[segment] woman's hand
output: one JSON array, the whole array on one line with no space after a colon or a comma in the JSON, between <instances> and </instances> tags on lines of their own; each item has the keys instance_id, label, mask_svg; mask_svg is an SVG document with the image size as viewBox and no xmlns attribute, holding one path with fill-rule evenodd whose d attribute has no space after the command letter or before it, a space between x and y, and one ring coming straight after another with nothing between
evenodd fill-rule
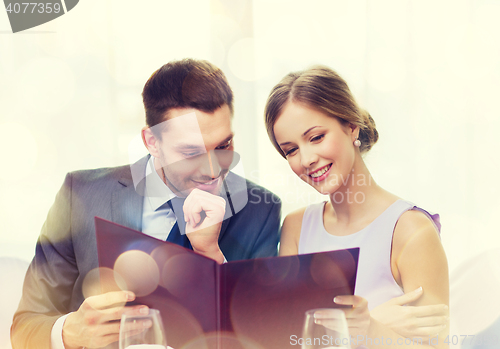
<instances>
[{"instance_id":1,"label":"woman's hand","mask_svg":"<svg viewBox=\"0 0 500 349\"><path fill-rule=\"evenodd\" d=\"M422 287L390 300L378 306L371 311L371 316L403 337L412 338L420 337L425 338L433 337L445 329L448 322L448 307L444 304L416 306L403 306L417 300L423 293Z\"/></svg>"},{"instance_id":2,"label":"woman's hand","mask_svg":"<svg viewBox=\"0 0 500 349\"><path fill-rule=\"evenodd\" d=\"M371 320L370 313L368 309L368 303L366 299L362 297L355 295L342 295L334 298L334 302L337 304L346 305L352 305L352 308L342 308L345 314L349 330L350 337L356 338L362 338L357 336L361 336L366 339Z\"/></svg>"}]
</instances>

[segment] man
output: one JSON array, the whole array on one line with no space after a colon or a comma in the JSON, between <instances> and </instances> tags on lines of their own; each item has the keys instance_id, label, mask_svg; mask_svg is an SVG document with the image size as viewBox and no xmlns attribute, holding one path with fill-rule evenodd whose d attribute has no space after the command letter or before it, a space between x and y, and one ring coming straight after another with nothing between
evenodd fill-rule
<instances>
[{"instance_id":1,"label":"man","mask_svg":"<svg viewBox=\"0 0 500 349\"><path fill-rule=\"evenodd\" d=\"M233 111L233 94L222 71L208 62L188 59L167 64L155 72L146 83L143 93L147 127L142 130L142 138L151 155L130 166L76 172L68 174L43 227L37 244L35 256L26 275L22 299L12 325L11 335L14 348L98 348L117 343L120 317L125 310L138 313L148 311L146 306L123 306L126 302L134 300L136 295L128 291L111 292L86 298L84 290L86 276L98 266L94 221L95 215L157 237L183 245L219 262L276 255L281 205L278 198L266 190L229 172L235 161L231 123ZM246 205L236 198L242 193L252 197Z\"/></svg>"}]
</instances>

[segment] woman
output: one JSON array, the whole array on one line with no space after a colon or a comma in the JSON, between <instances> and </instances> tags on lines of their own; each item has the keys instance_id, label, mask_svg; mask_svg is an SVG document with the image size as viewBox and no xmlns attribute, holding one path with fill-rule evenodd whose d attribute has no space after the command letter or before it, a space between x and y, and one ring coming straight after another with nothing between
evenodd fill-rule
<instances>
[{"instance_id":1,"label":"woman","mask_svg":"<svg viewBox=\"0 0 500 349\"><path fill-rule=\"evenodd\" d=\"M364 162L362 156L378 139L374 121L367 112L359 108L344 80L328 67L319 66L300 72L287 74L271 92L265 108L265 118L268 134L274 146L288 162L292 170L303 180L321 193L329 195L330 201L309 206L292 213L285 218L282 228L280 255L291 255L355 247L361 247L355 296L335 297L335 303L353 305L352 309L346 311L351 336L361 335L372 338L428 337L440 334L441 339L447 332L448 277L447 261L439 237L439 222L438 218L385 190L376 184ZM400 306L411 302L413 307Z\"/></svg>"}]
</instances>

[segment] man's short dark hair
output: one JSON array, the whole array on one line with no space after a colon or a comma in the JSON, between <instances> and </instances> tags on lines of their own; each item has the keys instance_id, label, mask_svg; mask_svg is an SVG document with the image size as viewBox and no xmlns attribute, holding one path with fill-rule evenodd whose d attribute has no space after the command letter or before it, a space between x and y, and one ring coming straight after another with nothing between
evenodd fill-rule
<instances>
[{"instance_id":1,"label":"man's short dark hair","mask_svg":"<svg viewBox=\"0 0 500 349\"><path fill-rule=\"evenodd\" d=\"M200 110L210 114L227 103L233 115L233 94L224 74L219 68L207 61L190 59L185 59L177 61L169 62L154 72L145 85L142 94L146 115L146 123L150 128L168 119L168 110L175 108L191 108Z\"/></svg>"}]
</instances>

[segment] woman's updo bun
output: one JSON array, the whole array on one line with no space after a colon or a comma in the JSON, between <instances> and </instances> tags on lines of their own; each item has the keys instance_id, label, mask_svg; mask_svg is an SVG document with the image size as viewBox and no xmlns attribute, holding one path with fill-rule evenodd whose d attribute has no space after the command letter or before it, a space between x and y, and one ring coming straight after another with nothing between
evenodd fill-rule
<instances>
[{"instance_id":1,"label":"woman's updo bun","mask_svg":"<svg viewBox=\"0 0 500 349\"><path fill-rule=\"evenodd\" d=\"M360 114L363 119L364 128L360 127L359 137L358 138L361 142L360 151L363 153L369 151L373 145L377 142L379 136L374 119L371 116L366 110L360 108Z\"/></svg>"},{"instance_id":2,"label":"woman's updo bun","mask_svg":"<svg viewBox=\"0 0 500 349\"><path fill-rule=\"evenodd\" d=\"M378 134L373 118L364 110L359 107L352 94L347 84L336 72L325 66L315 66L304 71L288 73L272 90L268 98L265 109L265 123L270 140L281 155L285 157L275 138L273 129L276 121L281 114L286 104L290 101L303 103L324 113L329 116L337 118L343 122L359 126L360 131L358 139L361 141L360 152L367 152L378 141Z\"/></svg>"}]
</instances>

